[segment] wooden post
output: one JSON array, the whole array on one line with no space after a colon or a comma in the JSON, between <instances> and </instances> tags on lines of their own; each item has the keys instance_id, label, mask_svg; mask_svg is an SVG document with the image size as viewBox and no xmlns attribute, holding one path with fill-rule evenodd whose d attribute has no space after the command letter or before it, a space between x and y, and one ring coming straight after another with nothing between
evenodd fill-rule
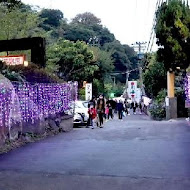
<instances>
[{"instance_id":1,"label":"wooden post","mask_svg":"<svg viewBox=\"0 0 190 190\"><path fill-rule=\"evenodd\" d=\"M175 76L174 72L169 72L168 70L167 75L167 87L168 97L170 98L174 98L175 94L174 88Z\"/></svg>"}]
</instances>

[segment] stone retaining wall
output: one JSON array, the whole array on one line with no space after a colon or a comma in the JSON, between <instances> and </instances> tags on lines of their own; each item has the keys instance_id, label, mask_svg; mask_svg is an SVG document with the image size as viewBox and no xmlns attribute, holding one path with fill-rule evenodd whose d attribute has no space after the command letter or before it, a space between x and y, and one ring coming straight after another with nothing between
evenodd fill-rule
<instances>
[{"instance_id":1,"label":"stone retaining wall","mask_svg":"<svg viewBox=\"0 0 190 190\"><path fill-rule=\"evenodd\" d=\"M77 82L59 83L35 83L35 84L26 82L22 83L18 82L12 82L0 74L0 147L4 147L7 143L11 143L17 141L23 140L27 142L30 137L44 137L50 134L55 134L61 132L67 132L73 129L73 115L68 115L65 113L72 114L73 112L72 108L73 102L77 99L78 87Z\"/></svg>"},{"instance_id":2,"label":"stone retaining wall","mask_svg":"<svg viewBox=\"0 0 190 190\"><path fill-rule=\"evenodd\" d=\"M55 116L50 118L38 120L33 123L29 122L15 123L10 129L6 127L0 129L0 149L4 149L8 142L8 144L9 144L13 142L15 143L15 141L22 142L22 141L26 143L35 140L33 137L43 138L53 134L57 134L63 132L68 132L72 130L73 128L73 116L71 115L61 115L63 116L58 115L60 116Z\"/></svg>"}]
</instances>

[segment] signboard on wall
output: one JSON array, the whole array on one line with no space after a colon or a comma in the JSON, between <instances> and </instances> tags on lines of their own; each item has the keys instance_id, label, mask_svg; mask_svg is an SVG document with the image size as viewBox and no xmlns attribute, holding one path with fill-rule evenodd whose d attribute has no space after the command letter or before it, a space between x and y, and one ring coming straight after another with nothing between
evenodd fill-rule
<instances>
[{"instance_id":1,"label":"signboard on wall","mask_svg":"<svg viewBox=\"0 0 190 190\"><path fill-rule=\"evenodd\" d=\"M134 99L136 98L137 86L137 81L128 81L128 94L129 98Z\"/></svg>"},{"instance_id":2,"label":"signboard on wall","mask_svg":"<svg viewBox=\"0 0 190 190\"><path fill-rule=\"evenodd\" d=\"M86 83L85 90L85 97L86 101L90 101L92 98L92 83Z\"/></svg>"},{"instance_id":3,"label":"signboard on wall","mask_svg":"<svg viewBox=\"0 0 190 190\"><path fill-rule=\"evenodd\" d=\"M8 65L23 65L24 64L25 56L23 55L16 55L14 56L0 56L0 60L4 62Z\"/></svg>"}]
</instances>

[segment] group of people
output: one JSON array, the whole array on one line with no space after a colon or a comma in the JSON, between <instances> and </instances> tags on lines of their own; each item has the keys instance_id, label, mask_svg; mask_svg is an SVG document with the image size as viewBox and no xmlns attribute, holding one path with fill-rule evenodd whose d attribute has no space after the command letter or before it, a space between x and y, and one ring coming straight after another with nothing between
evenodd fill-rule
<instances>
[{"instance_id":1,"label":"group of people","mask_svg":"<svg viewBox=\"0 0 190 190\"><path fill-rule=\"evenodd\" d=\"M117 101L119 102L112 100L106 100L103 95L100 95L97 99L94 97L89 101L88 108L89 119L87 125L87 126L91 125L91 127L93 130L95 125L96 125L101 128L103 128L104 120L109 120L110 118L113 119L114 115L114 113L118 113L118 119L121 120L122 120L123 116L128 115L130 115L130 109L134 110L133 111L133 114L136 114L136 111L139 107L139 111L141 115L142 113L142 102L139 102L139 105L136 101L132 101L131 103L126 100L123 103L122 100Z\"/></svg>"},{"instance_id":2,"label":"group of people","mask_svg":"<svg viewBox=\"0 0 190 190\"><path fill-rule=\"evenodd\" d=\"M93 99L89 101L88 111L89 115L89 120L87 124L87 125L91 125L93 130L94 128L95 122L97 126L101 128L103 127L105 111L105 107L106 103L105 98L104 99L103 95L100 95L98 99L96 101L96 99L94 96Z\"/></svg>"}]
</instances>

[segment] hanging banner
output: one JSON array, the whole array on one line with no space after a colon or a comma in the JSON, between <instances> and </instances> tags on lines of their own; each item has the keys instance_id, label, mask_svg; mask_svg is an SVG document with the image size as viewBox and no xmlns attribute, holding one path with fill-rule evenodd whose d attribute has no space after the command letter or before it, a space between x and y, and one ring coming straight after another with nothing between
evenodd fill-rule
<instances>
[{"instance_id":1,"label":"hanging banner","mask_svg":"<svg viewBox=\"0 0 190 190\"><path fill-rule=\"evenodd\" d=\"M86 83L85 90L85 97L86 101L90 101L92 98L92 83Z\"/></svg>"},{"instance_id":2,"label":"hanging banner","mask_svg":"<svg viewBox=\"0 0 190 190\"><path fill-rule=\"evenodd\" d=\"M133 99L134 100L137 96L137 81L128 81L128 90L127 90L129 98Z\"/></svg>"}]
</instances>

